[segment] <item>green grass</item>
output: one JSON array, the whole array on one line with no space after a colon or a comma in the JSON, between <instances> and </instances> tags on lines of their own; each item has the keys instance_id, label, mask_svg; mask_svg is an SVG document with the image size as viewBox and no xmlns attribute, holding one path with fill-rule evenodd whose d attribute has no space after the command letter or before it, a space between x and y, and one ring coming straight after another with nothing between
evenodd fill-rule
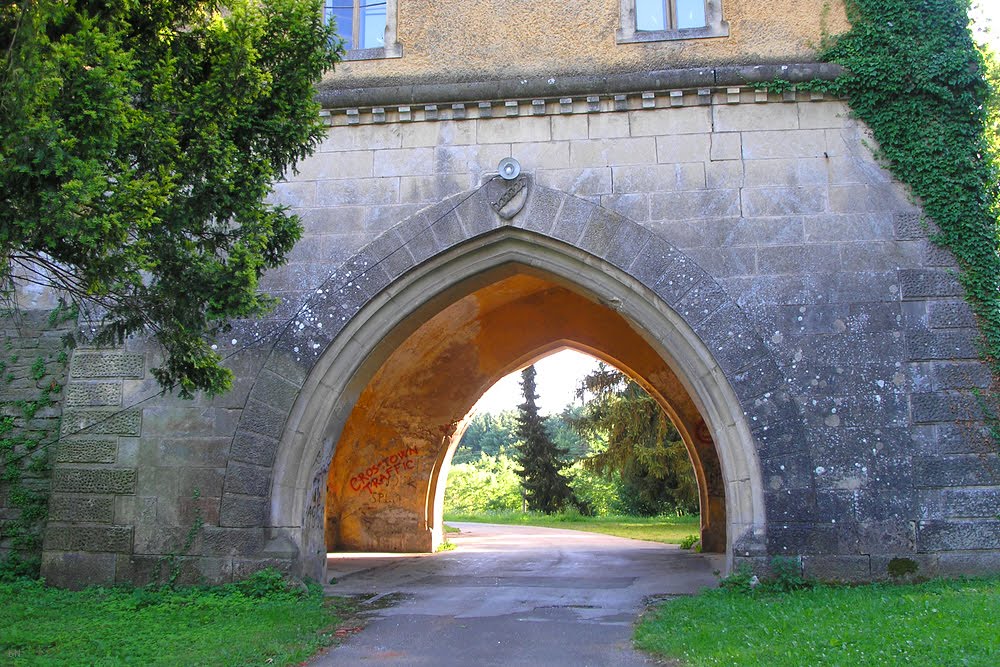
<instances>
[{"instance_id":1,"label":"green grass","mask_svg":"<svg viewBox=\"0 0 1000 667\"><path fill-rule=\"evenodd\" d=\"M232 586L212 588L169 590L93 588L78 592L48 588L36 581L0 584L0 665L189 665L234 666L298 664L331 642L340 612L347 611L348 601L323 598L318 586L304 594Z\"/></svg>"},{"instance_id":2,"label":"green grass","mask_svg":"<svg viewBox=\"0 0 1000 667\"><path fill-rule=\"evenodd\" d=\"M757 595L720 590L706 591L696 596L669 601L645 616L634 632L637 647L693 667L705 665L765 665L769 667L812 665L874 666L909 665L935 666L958 665L992 667L1000 663L1000 578L969 580L937 580L918 585L870 585L855 587L820 587L788 593Z\"/></svg>"},{"instance_id":3,"label":"green grass","mask_svg":"<svg viewBox=\"0 0 1000 667\"><path fill-rule=\"evenodd\" d=\"M689 535L699 531L699 516L625 517L621 516L587 517L574 513L550 515L535 513L509 512L485 512L473 514L446 513L445 521L491 523L513 525L526 525L577 530L670 544L679 544Z\"/></svg>"}]
</instances>

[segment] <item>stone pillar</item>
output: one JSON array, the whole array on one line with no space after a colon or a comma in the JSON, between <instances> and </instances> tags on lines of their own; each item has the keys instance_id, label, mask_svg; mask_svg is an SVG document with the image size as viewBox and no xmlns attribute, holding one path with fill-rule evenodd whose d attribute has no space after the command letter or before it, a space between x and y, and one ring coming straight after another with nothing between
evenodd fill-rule
<instances>
[{"instance_id":1,"label":"stone pillar","mask_svg":"<svg viewBox=\"0 0 1000 667\"><path fill-rule=\"evenodd\" d=\"M136 447L141 428L141 410L122 408L122 384L124 378L142 378L144 357L118 350L76 350L71 361L61 428L61 438L56 448L48 522L43 545L42 574L49 583L61 587L80 588L90 585L115 583L119 559L132 554L136 480Z\"/></svg>"}]
</instances>

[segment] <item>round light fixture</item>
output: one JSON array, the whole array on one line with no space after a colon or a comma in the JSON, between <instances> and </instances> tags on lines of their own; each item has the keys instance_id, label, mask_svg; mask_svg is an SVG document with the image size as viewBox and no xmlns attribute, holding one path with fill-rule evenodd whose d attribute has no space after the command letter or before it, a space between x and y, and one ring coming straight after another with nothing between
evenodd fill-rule
<instances>
[{"instance_id":1,"label":"round light fixture","mask_svg":"<svg viewBox=\"0 0 1000 667\"><path fill-rule=\"evenodd\" d=\"M503 158L499 163L498 168L499 175L506 180L513 180L518 177L521 171L521 167L518 161L511 157Z\"/></svg>"}]
</instances>

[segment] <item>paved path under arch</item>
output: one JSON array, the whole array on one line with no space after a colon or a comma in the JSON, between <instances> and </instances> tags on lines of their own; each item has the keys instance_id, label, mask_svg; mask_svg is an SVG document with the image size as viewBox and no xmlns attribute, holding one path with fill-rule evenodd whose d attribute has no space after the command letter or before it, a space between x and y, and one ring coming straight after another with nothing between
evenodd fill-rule
<instances>
[{"instance_id":1,"label":"paved path under arch","mask_svg":"<svg viewBox=\"0 0 1000 667\"><path fill-rule=\"evenodd\" d=\"M367 627L311 663L315 667L350 665L460 666L525 665L647 665L652 663L631 648L632 623L650 597L693 593L718 581L713 572L722 566L722 557L693 554L672 546L568 530L455 522L462 532L448 537L457 549L436 554L336 554L329 559L328 577L337 579L326 591L336 595L371 593L399 598L396 604L372 611Z\"/></svg>"}]
</instances>

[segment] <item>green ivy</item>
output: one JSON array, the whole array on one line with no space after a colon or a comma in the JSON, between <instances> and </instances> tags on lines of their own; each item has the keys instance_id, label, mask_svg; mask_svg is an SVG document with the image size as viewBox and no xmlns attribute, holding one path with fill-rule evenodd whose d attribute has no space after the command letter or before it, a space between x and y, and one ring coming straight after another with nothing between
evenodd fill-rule
<instances>
[{"instance_id":1,"label":"green ivy","mask_svg":"<svg viewBox=\"0 0 1000 667\"><path fill-rule=\"evenodd\" d=\"M34 382L34 395L28 398L0 401L0 487L6 498L6 507L15 510L14 517L0 523L0 540L7 554L0 558L0 581L26 576L38 576L43 527L47 515L48 495L44 482L50 475L51 465L47 447L51 433L41 429L33 422L42 410L54 404L53 396L62 391L60 380L68 365L68 354L64 350L37 356L29 367L20 371L24 377L17 378L14 367L4 366L4 370L10 369L7 379L8 385L18 379ZM56 328L75 318L75 313L65 308L57 308L48 319L49 328ZM10 365L17 364L17 355L10 355ZM6 349L13 350L13 343L8 339Z\"/></svg>"},{"instance_id":2,"label":"green ivy","mask_svg":"<svg viewBox=\"0 0 1000 667\"><path fill-rule=\"evenodd\" d=\"M851 30L828 43L822 58L843 65L847 72L824 88L847 98L854 113L867 124L879 146L882 159L919 200L926 215L936 225L930 238L953 253L960 268L958 277L976 315L982 335L981 355L993 371L995 385L1000 373L1000 197L997 140L998 114L997 83L1000 79L995 59L975 45L968 27L969 0L847 0Z\"/></svg>"}]
</instances>

